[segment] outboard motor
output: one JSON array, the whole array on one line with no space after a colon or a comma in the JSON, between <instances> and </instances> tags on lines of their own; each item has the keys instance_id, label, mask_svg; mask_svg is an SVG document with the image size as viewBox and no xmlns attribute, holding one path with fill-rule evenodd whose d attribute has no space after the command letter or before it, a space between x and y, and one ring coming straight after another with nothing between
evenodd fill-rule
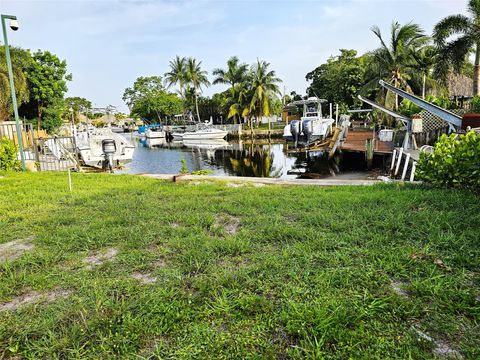
<instances>
[{"instance_id":1,"label":"outboard motor","mask_svg":"<svg viewBox=\"0 0 480 360\"><path fill-rule=\"evenodd\" d=\"M113 155L115 154L116 150L116 144L114 140L112 139L106 139L102 140L102 150L109 168L110 172L113 172Z\"/></svg>"},{"instance_id":2,"label":"outboard motor","mask_svg":"<svg viewBox=\"0 0 480 360\"><path fill-rule=\"evenodd\" d=\"M313 124L311 120L310 120L307 119L302 121L302 129L303 133L305 136L307 144L309 144L313 133Z\"/></svg>"},{"instance_id":3,"label":"outboard motor","mask_svg":"<svg viewBox=\"0 0 480 360\"><path fill-rule=\"evenodd\" d=\"M295 142L295 145L296 147L299 139L299 137L302 131L302 124L300 120L294 120L290 122L290 130L293 138Z\"/></svg>"}]
</instances>

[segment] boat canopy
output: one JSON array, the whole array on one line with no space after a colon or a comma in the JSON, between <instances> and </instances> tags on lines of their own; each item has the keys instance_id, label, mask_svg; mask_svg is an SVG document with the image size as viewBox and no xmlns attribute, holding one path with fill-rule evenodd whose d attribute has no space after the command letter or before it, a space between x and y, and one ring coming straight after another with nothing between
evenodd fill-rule
<instances>
[{"instance_id":1,"label":"boat canopy","mask_svg":"<svg viewBox=\"0 0 480 360\"><path fill-rule=\"evenodd\" d=\"M291 102L286 105L286 107L293 106L297 106L315 103L325 103L329 102L325 99L319 99L316 97L311 97L305 100L304 99Z\"/></svg>"}]
</instances>

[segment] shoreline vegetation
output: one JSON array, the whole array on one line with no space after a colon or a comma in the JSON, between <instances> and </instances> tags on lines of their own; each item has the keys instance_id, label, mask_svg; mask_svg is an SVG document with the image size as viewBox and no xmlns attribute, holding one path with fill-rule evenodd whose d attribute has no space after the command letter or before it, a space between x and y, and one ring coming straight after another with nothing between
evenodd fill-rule
<instances>
[{"instance_id":1,"label":"shoreline vegetation","mask_svg":"<svg viewBox=\"0 0 480 360\"><path fill-rule=\"evenodd\" d=\"M448 109L461 108L479 113L480 96L480 0L468 0L467 15L453 15L439 21L430 35L425 32L421 24L393 22L387 33L374 24L371 28L372 36L378 47L359 55L355 49L341 48L322 64L311 64L316 67L304 76L310 84L303 95L291 88L287 94L281 79L268 61L258 59L252 64L243 63L237 56L229 57L224 68L206 69L201 60L186 56L177 56L169 62L168 71L139 77L124 92L122 99L129 108L130 114L117 114L119 120L134 123L139 119L149 123L170 123L180 115L189 121L208 121L211 117L215 123L242 123L253 129L259 126L261 118L268 118L268 127L272 115L279 116L286 105L292 101L313 96L324 98L331 104L338 104L342 113L361 106L358 95L374 99L380 104L410 117L422 110L410 102L379 88L378 81L382 80ZM20 117L51 133L55 133L63 123L73 120L77 122L101 117L103 113L116 112L115 107L93 108L90 100L78 96L64 98L73 75L68 72L67 63L48 51L31 52L19 47L11 48ZM4 59L5 55L0 48L0 80L5 91L0 94L0 122L11 118L11 103ZM397 126L388 116L373 112L373 121L375 125ZM225 87L210 97L203 95L203 89L212 85Z\"/></svg>"},{"instance_id":2,"label":"shoreline vegetation","mask_svg":"<svg viewBox=\"0 0 480 360\"><path fill-rule=\"evenodd\" d=\"M66 173L9 173L0 180L0 357L11 358L296 358L430 358L446 356L472 359L480 357L479 313L480 305L480 280L478 231L480 224L478 197L468 192L395 184L366 187L310 187L254 186L230 187L221 183L170 183L130 175L72 174L73 192L69 193Z\"/></svg>"}]
</instances>

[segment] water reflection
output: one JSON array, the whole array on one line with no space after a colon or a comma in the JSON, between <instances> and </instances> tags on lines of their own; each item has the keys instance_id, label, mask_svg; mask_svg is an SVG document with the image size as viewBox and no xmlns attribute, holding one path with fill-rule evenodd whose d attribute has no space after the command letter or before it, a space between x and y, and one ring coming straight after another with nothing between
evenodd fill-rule
<instances>
[{"instance_id":1,"label":"water reflection","mask_svg":"<svg viewBox=\"0 0 480 360\"><path fill-rule=\"evenodd\" d=\"M131 173L152 173L175 174L179 172L181 167L181 159L185 160L190 171L201 170L210 170L216 175L292 178L304 177L311 178L341 177L358 178L367 178L369 174L363 171L362 157L354 161L355 167L345 166L345 161L328 161L326 154L318 153L297 153L289 151L288 145L283 142L274 143L265 141L251 142L229 142L222 140L200 140L184 142L178 141L169 142L164 139L144 139L136 138L137 147L131 163L120 172ZM360 163L360 169L356 168Z\"/></svg>"}]
</instances>

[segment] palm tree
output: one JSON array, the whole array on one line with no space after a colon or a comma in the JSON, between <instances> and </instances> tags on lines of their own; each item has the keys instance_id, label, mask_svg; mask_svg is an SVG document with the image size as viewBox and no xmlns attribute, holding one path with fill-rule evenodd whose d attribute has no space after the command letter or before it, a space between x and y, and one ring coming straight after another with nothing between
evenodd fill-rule
<instances>
[{"instance_id":1,"label":"palm tree","mask_svg":"<svg viewBox=\"0 0 480 360\"><path fill-rule=\"evenodd\" d=\"M263 116L270 116L272 113L274 100L276 99L277 95L280 95L280 91L277 84L283 81L277 77L275 71L267 69L271 65L265 61L261 61L257 59L257 63L251 66L251 81L252 97L250 103L250 110L255 116L258 121ZM270 121L269 124L268 122L270 132Z\"/></svg>"},{"instance_id":2,"label":"palm tree","mask_svg":"<svg viewBox=\"0 0 480 360\"><path fill-rule=\"evenodd\" d=\"M238 86L243 83L246 79L248 75L248 65L244 63L239 63L238 57L234 56L227 60L227 68L226 70L218 68L214 69L212 73L215 77L213 84L229 84L230 88L228 94L228 99L230 103L235 101L237 97L237 93L241 93L242 92L241 88L239 92L235 91L236 86ZM233 116L235 124L236 122L237 115L241 116L242 112L234 111Z\"/></svg>"},{"instance_id":3,"label":"palm tree","mask_svg":"<svg viewBox=\"0 0 480 360\"><path fill-rule=\"evenodd\" d=\"M189 57L186 62L186 75L187 85L192 86L194 92L196 109L198 121L201 121L199 112L198 103L198 92L201 91L201 87L204 86L209 87L210 83L207 77L208 74L207 71L201 69L201 61L197 62L195 58Z\"/></svg>"},{"instance_id":4,"label":"palm tree","mask_svg":"<svg viewBox=\"0 0 480 360\"><path fill-rule=\"evenodd\" d=\"M380 30L377 26L373 26L371 30L380 40L381 46L372 53L373 57L373 65L375 74L373 79L367 86L378 85L378 80L382 79L392 84L396 87L401 87L411 91L407 81L411 79L412 71L412 64L414 61L414 53L421 47L427 43L428 39L419 25L410 23L402 25L397 22L393 22L391 26L391 31L390 42L387 44L383 38ZM398 95L395 95L395 102L394 107L397 111L399 104ZM386 106L388 102L388 98L385 99Z\"/></svg>"},{"instance_id":5,"label":"palm tree","mask_svg":"<svg viewBox=\"0 0 480 360\"><path fill-rule=\"evenodd\" d=\"M474 95L480 95L480 4L480 0L469 0L467 7L470 17L463 15L452 15L447 17L442 20L435 26L433 37L439 49L440 56L439 63L441 67L440 73L445 76L450 64L458 74L471 52L475 52L474 72L473 83L473 91ZM451 37L457 35L452 39Z\"/></svg>"},{"instance_id":6,"label":"palm tree","mask_svg":"<svg viewBox=\"0 0 480 360\"><path fill-rule=\"evenodd\" d=\"M213 82L214 85L219 84L229 84L233 88L238 84L244 81L246 77L248 70L248 65L244 63L239 63L238 57L234 56L227 60L227 70L217 68L212 71L212 75L216 76Z\"/></svg>"},{"instance_id":7,"label":"palm tree","mask_svg":"<svg viewBox=\"0 0 480 360\"><path fill-rule=\"evenodd\" d=\"M416 52L415 51L413 55L415 62L411 67L415 70L421 75L422 89L422 99L425 99L427 82L428 82L430 86L435 86L436 82L431 76L433 69L437 62L437 52L435 48L430 45L426 45Z\"/></svg>"},{"instance_id":8,"label":"palm tree","mask_svg":"<svg viewBox=\"0 0 480 360\"><path fill-rule=\"evenodd\" d=\"M164 80L168 88L178 84L179 88L180 96L184 100L184 87L187 81L187 76L186 57L180 57L177 55L174 60L170 60L170 71L164 74L165 79Z\"/></svg>"},{"instance_id":9,"label":"palm tree","mask_svg":"<svg viewBox=\"0 0 480 360\"><path fill-rule=\"evenodd\" d=\"M252 93L249 80L245 80L244 82L238 84L234 87L230 88L226 97L226 102L230 105L229 108L228 118L236 117L243 118L247 118L249 121L250 115L250 105L252 97ZM245 79L249 79L248 78L250 74L248 72Z\"/></svg>"}]
</instances>

